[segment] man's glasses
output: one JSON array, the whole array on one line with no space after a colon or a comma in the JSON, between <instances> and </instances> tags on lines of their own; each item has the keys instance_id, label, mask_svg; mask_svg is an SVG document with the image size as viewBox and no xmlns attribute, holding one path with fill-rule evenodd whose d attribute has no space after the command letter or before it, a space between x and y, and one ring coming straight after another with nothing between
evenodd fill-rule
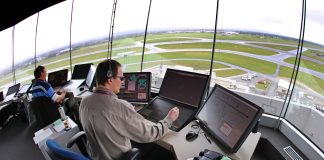
<instances>
[{"instance_id":1,"label":"man's glasses","mask_svg":"<svg viewBox=\"0 0 324 160\"><path fill-rule=\"evenodd\" d=\"M117 76L115 77L117 77L122 81L126 80L125 79L125 77Z\"/></svg>"}]
</instances>

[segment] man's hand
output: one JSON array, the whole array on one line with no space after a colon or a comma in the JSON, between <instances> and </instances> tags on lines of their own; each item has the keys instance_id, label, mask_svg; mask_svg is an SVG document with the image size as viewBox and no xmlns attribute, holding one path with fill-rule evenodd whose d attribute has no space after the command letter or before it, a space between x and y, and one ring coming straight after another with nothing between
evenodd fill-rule
<instances>
[{"instance_id":1,"label":"man's hand","mask_svg":"<svg viewBox=\"0 0 324 160\"><path fill-rule=\"evenodd\" d=\"M175 107L171 109L168 113L168 117L170 117L172 121L174 121L178 119L179 113L179 108L177 107Z\"/></svg>"}]
</instances>

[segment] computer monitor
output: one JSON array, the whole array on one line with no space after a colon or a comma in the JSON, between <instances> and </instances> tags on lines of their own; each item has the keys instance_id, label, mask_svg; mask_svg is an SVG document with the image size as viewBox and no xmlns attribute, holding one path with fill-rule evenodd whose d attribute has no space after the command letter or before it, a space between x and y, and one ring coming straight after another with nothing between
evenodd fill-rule
<instances>
[{"instance_id":1,"label":"computer monitor","mask_svg":"<svg viewBox=\"0 0 324 160\"><path fill-rule=\"evenodd\" d=\"M123 99L130 102L148 102L150 101L151 81L151 72L133 72L129 73L124 73L124 77L125 79L123 82L119 93L117 94L120 99Z\"/></svg>"},{"instance_id":2,"label":"computer monitor","mask_svg":"<svg viewBox=\"0 0 324 160\"><path fill-rule=\"evenodd\" d=\"M88 73L86 80L86 85L90 88L91 88L94 82L94 78L96 70L97 69L93 66L91 66Z\"/></svg>"},{"instance_id":3,"label":"computer monitor","mask_svg":"<svg viewBox=\"0 0 324 160\"><path fill-rule=\"evenodd\" d=\"M67 83L68 73L68 69L64 69L62 70L61 70L49 73L48 76L48 83L51 84L52 87L62 86Z\"/></svg>"},{"instance_id":4,"label":"computer monitor","mask_svg":"<svg viewBox=\"0 0 324 160\"><path fill-rule=\"evenodd\" d=\"M213 89L211 93L205 102L195 116L202 128L208 132L212 137L220 142L226 148L231 152L237 152L250 133L257 123L261 116L263 112L262 108L244 98L225 88L221 86L216 84Z\"/></svg>"},{"instance_id":5,"label":"computer monitor","mask_svg":"<svg viewBox=\"0 0 324 160\"><path fill-rule=\"evenodd\" d=\"M196 107L198 108L202 103L203 98L205 94L206 89L209 76L204 74L197 73L178 70L170 69L168 68L165 75L159 92L159 96L179 102L185 104Z\"/></svg>"},{"instance_id":6,"label":"computer monitor","mask_svg":"<svg viewBox=\"0 0 324 160\"><path fill-rule=\"evenodd\" d=\"M92 66L92 63L89 63L85 64L79 64L74 66L73 71L71 78L72 79L86 79L91 66Z\"/></svg>"},{"instance_id":7,"label":"computer monitor","mask_svg":"<svg viewBox=\"0 0 324 160\"><path fill-rule=\"evenodd\" d=\"M20 95L24 94L28 92L32 85L33 84L26 84L22 86L21 87L17 94Z\"/></svg>"},{"instance_id":8,"label":"computer monitor","mask_svg":"<svg viewBox=\"0 0 324 160\"><path fill-rule=\"evenodd\" d=\"M6 96L13 94L15 94L19 91L20 85L20 83L18 83L8 88L8 90L6 94Z\"/></svg>"}]
</instances>

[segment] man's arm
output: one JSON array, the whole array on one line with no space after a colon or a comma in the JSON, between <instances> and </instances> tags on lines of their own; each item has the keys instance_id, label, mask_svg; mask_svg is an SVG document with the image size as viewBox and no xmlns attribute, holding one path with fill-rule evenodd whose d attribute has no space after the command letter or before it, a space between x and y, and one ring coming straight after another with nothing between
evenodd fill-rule
<instances>
[{"instance_id":1,"label":"man's arm","mask_svg":"<svg viewBox=\"0 0 324 160\"><path fill-rule=\"evenodd\" d=\"M134 141L140 143L151 142L155 141L159 139L166 134L169 130L168 128L172 125L172 122L176 120L178 117L179 113L179 109L177 107L173 107L169 112L167 116L162 120L156 124L149 123L147 120L135 111L132 114L127 121L119 121L121 122L120 127L124 128L124 136L129 137Z\"/></svg>"},{"instance_id":2,"label":"man's arm","mask_svg":"<svg viewBox=\"0 0 324 160\"><path fill-rule=\"evenodd\" d=\"M52 97L52 100L57 103L62 103L64 100L66 93L65 91L61 92L60 93L60 94L55 93Z\"/></svg>"},{"instance_id":3,"label":"man's arm","mask_svg":"<svg viewBox=\"0 0 324 160\"><path fill-rule=\"evenodd\" d=\"M62 103L64 100L66 93L64 90L60 90L59 93L60 94L55 93L54 89L51 87L50 87L47 92L48 92L49 97L50 96L53 101L53 102L58 103Z\"/></svg>"}]
</instances>

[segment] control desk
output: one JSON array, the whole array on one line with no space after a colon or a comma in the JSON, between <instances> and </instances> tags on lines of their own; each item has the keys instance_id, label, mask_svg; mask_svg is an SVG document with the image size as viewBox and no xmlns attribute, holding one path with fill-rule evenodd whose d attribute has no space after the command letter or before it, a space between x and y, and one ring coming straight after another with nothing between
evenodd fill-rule
<instances>
[{"instance_id":1,"label":"control desk","mask_svg":"<svg viewBox=\"0 0 324 160\"><path fill-rule=\"evenodd\" d=\"M154 143L164 148L174 153L174 154L178 160L183 160L192 159L197 156L198 156L200 152L206 149L220 153L227 156L232 159L240 159L244 160L251 159L253 153L256 147L262 133L251 133L236 153L229 152L226 148L222 146L220 142L210 137L208 133L203 130L192 126L198 126L196 121L192 121L181 130L178 132L171 131L162 138ZM186 135L189 131L193 131L197 133L198 131L198 135L196 139L190 141L186 140ZM83 96L84 97L92 94L93 93L88 91L83 93L75 97L77 100L81 101ZM136 104L134 106L136 111L137 111L146 105L142 104ZM78 90L76 90L76 95L78 94ZM154 123L149 121L148 121L148 123Z\"/></svg>"}]
</instances>

